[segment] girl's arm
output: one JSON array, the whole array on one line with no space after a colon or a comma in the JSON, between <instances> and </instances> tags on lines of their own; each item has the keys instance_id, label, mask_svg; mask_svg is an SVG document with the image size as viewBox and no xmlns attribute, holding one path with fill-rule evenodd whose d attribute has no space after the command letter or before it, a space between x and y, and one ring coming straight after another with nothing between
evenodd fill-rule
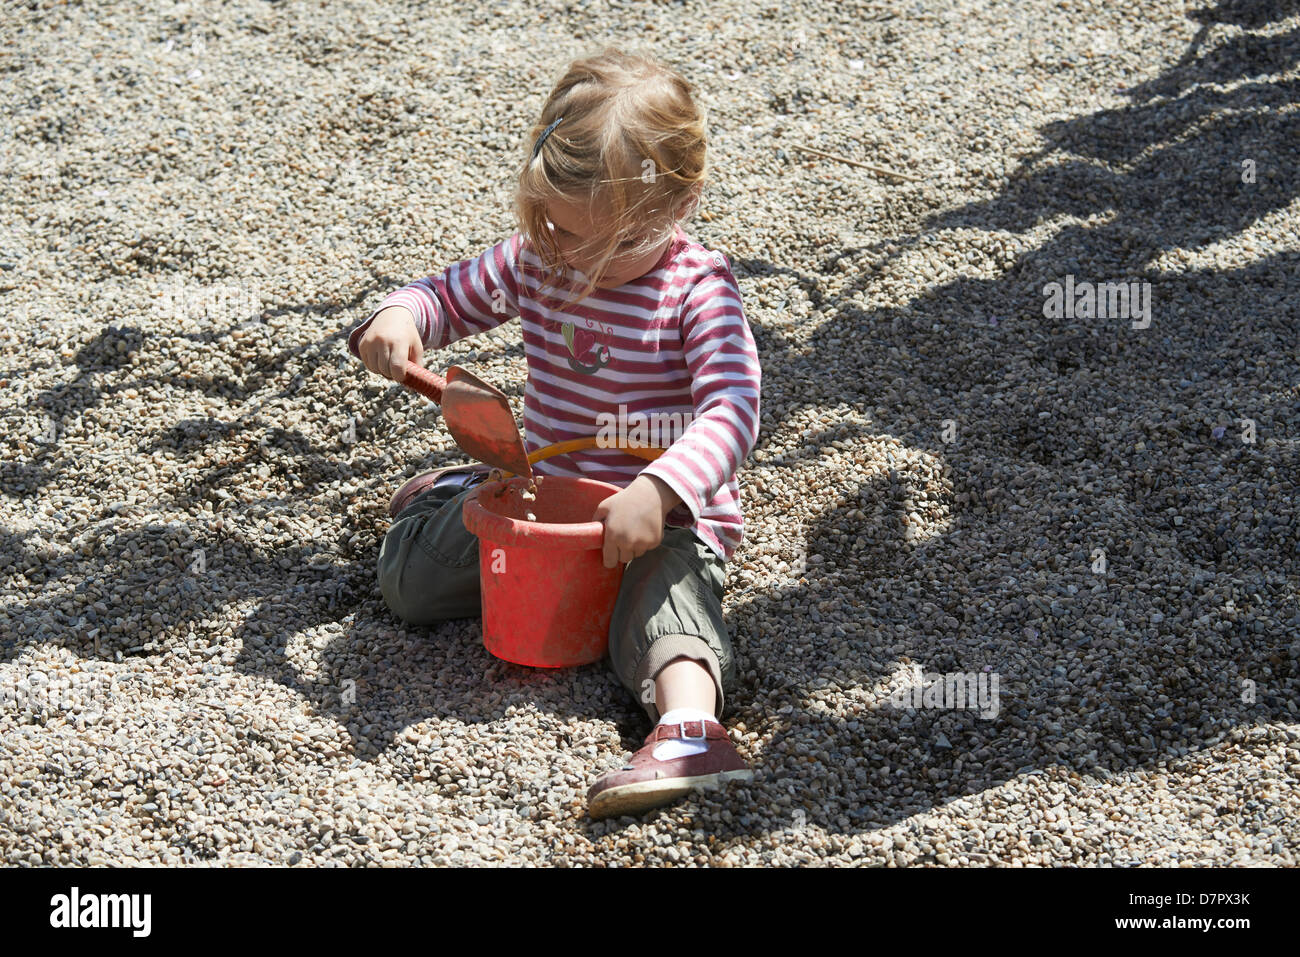
<instances>
[{"instance_id":1,"label":"girl's arm","mask_svg":"<svg viewBox=\"0 0 1300 957\"><path fill-rule=\"evenodd\" d=\"M372 314L349 334L348 347L354 356L361 359L358 343L378 314L391 306L403 306L414 318L416 330L425 349L439 349L459 340L491 329L519 314L519 271L517 267L522 234L518 232L475 257L453 264L440 273L416 281L389 294Z\"/></svg>"},{"instance_id":2,"label":"girl's arm","mask_svg":"<svg viewBox=\"0 0 1300 957\"><path fill-rule=\"evenodd\" d=\"M758 437L761 372L756 346L744 315L740 291L728 266L717 266L690 291L683 307L682 329L685 358L690 371L694 413L689 426L659 458L649 464L640 474L661 480L679 497L694 521L722 487L727 484L755 446Z\"/></svg>"}]
</instances>

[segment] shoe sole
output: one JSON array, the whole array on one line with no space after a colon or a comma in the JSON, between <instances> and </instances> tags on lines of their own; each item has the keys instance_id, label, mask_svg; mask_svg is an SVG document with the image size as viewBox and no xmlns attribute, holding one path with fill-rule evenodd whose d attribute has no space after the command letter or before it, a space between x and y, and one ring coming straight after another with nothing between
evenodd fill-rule
<instances>
[{"instance_id":1,"label":"shoe sole","mask_svg":"<svg viewBox=\"0 0 1300 957\"><path fill-rule=\"evenodd\" d=\"M666 805L697 790L715 790L732 781L753 781L753 769L744 769L683 778L638 782L613 787L600 792L590 802L588 812L589 818L596 819L632 814Z\"/></svg>"},{"instance_id":2,"label":"shoe sole","mask_svg":"<svg viewBox=\"0 0 1300 957\"><path fill-rule=\"evenodd\" d=\"M483 471L468 472L469 467L455 467L455 470L446 472L426 482L413 490L401 491L394 495L390 502L388 515L390 519L395 519L416 497L432 488L438 487L438 483L451 484L447 479L459 476L462 490L481 483L487 479L487 472ZM459 470L465 468L465 473ZM399 503L399 494L401 498Z\"/></svg>"}]
</instances>

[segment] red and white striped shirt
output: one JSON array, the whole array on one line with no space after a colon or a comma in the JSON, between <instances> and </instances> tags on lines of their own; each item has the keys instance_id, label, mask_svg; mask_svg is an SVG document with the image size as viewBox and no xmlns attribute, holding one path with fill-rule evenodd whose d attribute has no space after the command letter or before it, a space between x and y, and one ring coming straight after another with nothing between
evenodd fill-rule
<instances>
[{"instance_id":1,"label":"red and white striped shirt","mask_svg":"<svg viewBox=\"0 0 1300 957\"><path fill-rule=\"evenodd\" d=\"M525 446L528 452L568 439L631 432L632 442L668 448L651 463L617 448L595 448L552 457L534 465L536 474L583 476L625 487L641 472L663 479L683 500L665 519L668 526L687 527L726 561L744 539L736 472L758 441L761 371L755 343L744 314L740 290L725 258L694 241L679 226L660 260L648 273L615 289L597 289L577 306L565 306L550 288L541 294L541 263L520 231L477 256L392 292L349 337L349 350L359 358L358 341L378 311L393 305L404 305L414 315L425 349L437 349L520 316L528 371L524 405ZM587 276L569 270L561 280L561 289L579 291Z\"/></svg>"}]
</instances>

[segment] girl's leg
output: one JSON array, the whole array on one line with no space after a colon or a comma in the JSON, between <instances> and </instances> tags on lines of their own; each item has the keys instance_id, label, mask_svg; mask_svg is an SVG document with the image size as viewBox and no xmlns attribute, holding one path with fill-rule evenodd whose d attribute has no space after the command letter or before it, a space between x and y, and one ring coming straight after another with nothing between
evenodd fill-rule
<instances>
[{"instance_id":1,"label":"girl's leg","mask_svg":"<svg viewBox=\"0 0 1300 957\"><path fill-rule=\"evenodd\" d=\"M628 764L601 776L588 791L588 813L593 819L640 812L675 800L697 789L717 787L731 781L752 780L753 772L731 744L726 731L716 720L724 705L723 688L735 679L734 657L721 606L725 573L723 563L687 529L666 529L660 546L628 564L611 624L610 659L616 673L657 724Z\"/></svg>"},{"instance_id":2,"label":"girl's leg","mask_svg":"<svg viewBox=\"0 0 1300 957\"><path fill-rule=\"evenodd\" d=\"M666 528L661 545L628 564L613 612L609 644L610 664L624 686L631 692L653 723L672 707L690 707L719 717L725 705L725 689L734 679L735 666L732 645L721 607L726 565L687 528ZM704 689L712 687L712 700ZM673 704L685 698L690 704Z\"/></svg>"},{"instance_id":3,"label":"girl's leg","mask_svg":"<svg viewBox=\"0 0 1300 957\"><path fill-rule=\"evenodd\" d=\"M415 496L398 514L383 540L378 558L377 579L383 597L390 610L406 623L418 625L451 618L476 617L481 614L481 596L477 538L465 528L461 515L463 500L475 490L444 486L429 489Z\"/></svg>"},{"instance_id":4,"label":"girl's leg","mask_svg":"<svg viewBox=\"0 0 1300 957\"><path fill-rule=\"evenodd\" d=\"M698 660L682 656L672 660L660 671L655 679L655 700L661 713L685 708L703 712L717 717L714 711L718 690L708 669Z\"/></svg>"}]
</instances>

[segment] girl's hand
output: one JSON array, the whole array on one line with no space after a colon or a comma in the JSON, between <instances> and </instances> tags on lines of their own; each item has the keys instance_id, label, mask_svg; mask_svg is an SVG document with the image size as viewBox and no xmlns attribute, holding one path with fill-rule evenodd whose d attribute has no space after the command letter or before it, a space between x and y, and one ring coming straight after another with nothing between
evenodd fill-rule
<instances>
[{"instance_id":1,"label":"girl's hand","mask_svg":"<svg viewBox=\"0 0 1300 957\"><path fill-rule=\"evenodd\" d=\"M626 563L657 547L662 541L663 527L666 516L681 500L666 483L654 476L640 475L624 489L604 500L597 506L593 520L604 522L603 562L606 568L614 568L620 562Z\"/></svg>"},{"instance_id":2,"label":"girl's hand","mask_svg":"<svg viewBox=\"0 0 1300 957\"><path fill-rule=\"evenodd\" d=\"M400 383L404 377L405 360L417 364L422 357L423 346L413 314L404 306L390 306L378 313L365 333L358 342L358 351L364 363L369 370Z\"/></svg>"}]
</instances>

